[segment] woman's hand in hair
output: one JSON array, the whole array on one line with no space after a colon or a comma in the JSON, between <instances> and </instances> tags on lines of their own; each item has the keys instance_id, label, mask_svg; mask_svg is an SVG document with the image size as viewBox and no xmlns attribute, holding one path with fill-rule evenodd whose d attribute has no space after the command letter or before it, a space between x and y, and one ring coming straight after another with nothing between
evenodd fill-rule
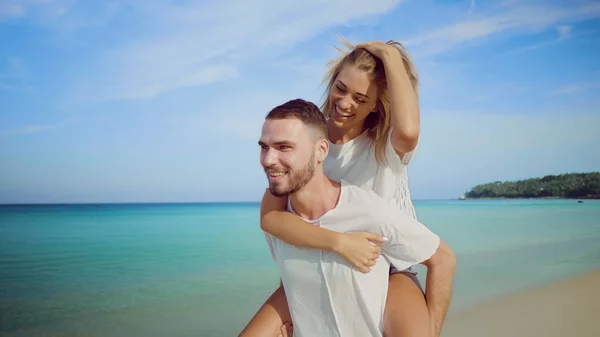
<instances>
[{"instance_id":1,"label":"woman's hand in hair","mask_svg":"<svg viewBox=\"0 0 600 337\"><path fill-rule=\"evenodd\" d=\"M401 56L398 49L389 43L394 41L384 43L380 41L373 41L369 42L362 43L357 45L356 48L361 48L367 50L367 51L383 61L390 57L399 57Z\"/></svg>"}]
</instances>

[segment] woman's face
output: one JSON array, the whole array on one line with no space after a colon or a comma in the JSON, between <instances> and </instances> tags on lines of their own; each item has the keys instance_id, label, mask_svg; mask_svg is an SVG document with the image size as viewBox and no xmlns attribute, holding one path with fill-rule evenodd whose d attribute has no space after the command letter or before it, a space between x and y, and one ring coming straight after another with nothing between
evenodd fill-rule
<instances>
[{"instance_id":1,"label":"woman's face","mask_svg":"<svg viewBox=\"0 0 600 337\"><path fill-rule=\"evenodd\" d=\"M336 126L343 129L362 127L368 114L375 111L378 97L376 84L369 77L367 73L358 69L352 65L345 65L336 78L329 92L330 112L330 117Z\"/></svg>"}]
</instances>

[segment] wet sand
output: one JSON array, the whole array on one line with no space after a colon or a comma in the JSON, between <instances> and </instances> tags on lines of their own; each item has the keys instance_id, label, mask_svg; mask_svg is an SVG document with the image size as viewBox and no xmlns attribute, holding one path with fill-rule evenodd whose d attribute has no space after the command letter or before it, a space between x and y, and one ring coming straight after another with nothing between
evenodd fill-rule
<instances>
[{"instance_id":1,"label":"wet sand","mask_svg":"<svg viewBox=\"0 0 600 337\"><path fill-rule=\"evenodd\" d=\"M494 337L498 336L525 337L596 337L600 336L600 269L588 274L580 276L487 302L467 310L448 315L441 336L446 337Z\"/></svg>"}]
</instances>

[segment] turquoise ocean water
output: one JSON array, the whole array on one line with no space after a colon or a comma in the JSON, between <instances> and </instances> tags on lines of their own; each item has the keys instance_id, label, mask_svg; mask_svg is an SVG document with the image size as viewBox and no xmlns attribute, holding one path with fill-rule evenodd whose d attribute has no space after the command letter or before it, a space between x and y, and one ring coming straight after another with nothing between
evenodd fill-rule
<instances>
[{"instance_id":1,"label":"turquoise ocean water","mask_svg":"<svg viewBox=\"0 0 600 337\"><path fill-rule=\"evenodd\" d=\"M0 206L0 336L170 336L236 336L278 283L278 274L258 225L258 203L208 203L204 204L148 204ZM468 307L480 301L592 270L600 267L600 201L550 200L511 200L507 201L415 201L419 219L443 237L456 251L459 261L451 312Z\"/></svg>"}]
</instances>

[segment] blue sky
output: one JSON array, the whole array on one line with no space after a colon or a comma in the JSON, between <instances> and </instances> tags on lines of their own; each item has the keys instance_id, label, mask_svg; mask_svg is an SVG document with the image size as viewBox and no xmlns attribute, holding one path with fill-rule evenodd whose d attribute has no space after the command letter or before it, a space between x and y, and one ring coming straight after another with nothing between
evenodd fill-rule
<instances>
[{"instance_id":1,"label":"blue sky","mask_svg":"<svg viewBox=\"0 0 600 337\"><path fill-rule=\"evenodd\" d=\"M337 34L355 42L395 39L405 43L415 61L421 77L420 93L422 133L418 153L408 172L414 199L455 198L475 184L498 180L512 180L557 173L599 171L600 167L600 1L569 0L559 1L485 1L375 0L371 3L352 0L329 1L312 0L296 1L236 0L214 1L123 1L3 0L0 9L0 203L55 202L258 201L267 184L259 164L258 140L262 120L270 108L297 96L320 103L323 88L320 84L327 61L336 55Z\"/></svg>"}]
</instances>

